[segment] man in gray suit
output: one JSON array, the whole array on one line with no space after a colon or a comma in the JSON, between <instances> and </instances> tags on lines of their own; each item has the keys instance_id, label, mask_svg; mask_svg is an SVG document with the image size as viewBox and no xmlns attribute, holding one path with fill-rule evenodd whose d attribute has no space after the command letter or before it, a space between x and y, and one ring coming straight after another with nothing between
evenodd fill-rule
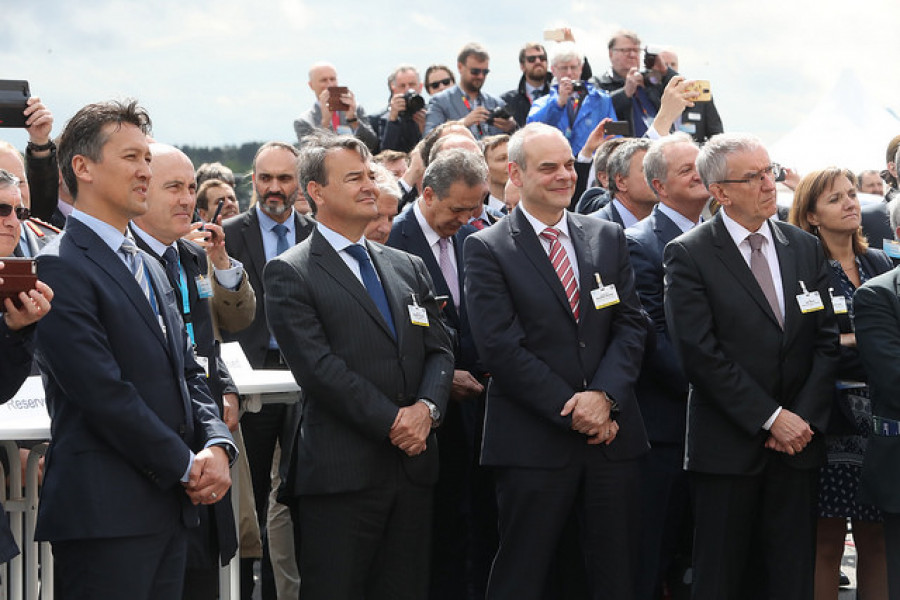
<instances>
[{"instance_id":1,"label":"man in gray suit","mask_svg":"<svg viewBox=\"0 0 900 600\"><path fill-rule=\"evenodd\" d=\"M354 93L348 89L341 99L348 109L332 111L328 108L331 97L329 89L339 85L335 66L324 62L313 65L310 69L308 85L316 97L316 101L310 109L294 121L294 128L300 144L304 144L304 137L319 129L341 134L354 135L366 144L370 151L377 152L379 144L378 138L371 126L363 108L357 105Z\"/></svg>"},{"instance_id":2,"label":"man in gray suit","mask_svg":"<svg viewBox=\"0 0 900 600\"><path fill-rule=\"evenodd\" d=\"M517 128L515 120L509 115L505 118L492 118L492 111L506 105L499 98L481 91L489 71L489 55L484 47L476 43L469 43L463 47L458 56L457 66L460 76L460 83L433 96L429 104L426 118L425 135L440 124L448 121L459 120L468 128L478 140L485 136L510 133Z\"/></svg>"},{"instance_id":3,"label":"man in gray suit","mask_svg":"<svg viewBox=\"0 0 900 600\"><path fill-rule=\"evenodd\" d=\"M454 363L449 337L440 322L439 308L426 267L420 258L364 240L363 232L370 221L377 217L376 191L367 148L351 136L324 136L308 143L301 156L300 184L318 221L311 237L268 263L264 272L268 321L286 361L305 394L288 477L300 541L301 594L305 600L325 598L421 599L427 592L432 493L438 472L437 448L433 432L446 410Z\"/></svg>"}]
</instances>

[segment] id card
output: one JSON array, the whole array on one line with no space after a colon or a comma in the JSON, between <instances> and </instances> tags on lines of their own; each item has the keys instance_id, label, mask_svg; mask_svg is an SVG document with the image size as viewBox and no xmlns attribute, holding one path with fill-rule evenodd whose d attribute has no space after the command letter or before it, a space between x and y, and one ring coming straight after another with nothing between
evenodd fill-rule
<instances>
[{"instance_id":1,"label":"id card","mask_svg":"<svg viewBox=\"0 0 900 600\"><path fill-rule=\"evenodd\" d=\"M407 305L408 307L411 323L418 326L429 327L429 322L427 312L425 308L416 304Z\"/></svg>"},{"instance_id":2,"label":"id card","mask_svg":"<svg viewBox=\"0 0 900 600\"><path fill-rule=\"evenodd\" d=\"M619 303L620 302L615 285L606 285L592 290L591 295L595 308L599 310Z\"/></svg>"},{"instance_id":3,"label":"id card","mask_svg":"<svg viewBox=\"0 0 900 600\"><path fill-rule=\"evenodd\" d=\"M209 377L209 360L206 356L196 355L195 358L197 363L203 368L207 378Z\"/></svg>"},{"instance_id":4,"label":"id card","mask_svg":"<svg viewBox=\"0 0 900 600\"><path fill-rule=\"evenodd\" d=\"M201 299L209 298L213 297L213 289L210 280L202 275L198 275L195 280L196 285L198 293L198 298Z\"/></svg>"},{"instance_id":5,"label":"id card","mask_svg":"<svg viewBox=\"0 0 900 600\"><path fill-rule=\"evenodd\" d=\"M796 298L800 309L803 314L818 311L824 309L824 305L818 291L809 292L802 280L800 283L803 293L797 295Z\"/></svg>"},{"instance_id":6,"label":"id card","mask_svg":"<svg viewBox=\"0 0 900 600\"><path fill-rule=\"evenodd\" d=\"M848 313L848 309L846 299L844 295L836 296L833 293L833 288L829 288L830 299L832 304L833 308L835 314L844 314Z\"/></svg>"}]
</instances>

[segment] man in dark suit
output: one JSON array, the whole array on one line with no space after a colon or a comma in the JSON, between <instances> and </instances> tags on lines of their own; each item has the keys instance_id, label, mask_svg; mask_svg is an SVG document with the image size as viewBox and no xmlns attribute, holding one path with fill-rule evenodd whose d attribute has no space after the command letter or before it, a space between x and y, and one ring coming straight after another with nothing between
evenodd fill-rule
<instances>
[{"instance_id":1,"label":"man in dark suit","mask_svg":"<svg viewBox=\"0 0 900 600\"><path fill-rule=\"evenodd\" d=\"M689 472L693 494L695 524L692 597L697 599L756 598L812 599L813 586L818 468L825 460L824 432L830 411L834 369L838 355L838 337L828 289L828 273L821 246L815 238L794 227L770 220L776 209L776 189L770 157L758 139L744 134L721 134L706 144L696 162L703 182L722 207L713 219L669 243L664 250L665 310L670 335L691 384L688 405L685 467Z\"/></svg>"},{"instance_id":2,"label":"man in dark suit","mask_svg":"<svg viewBox=\"0 0 900 600\"><path fill-rule=\"evenodd\" d=\"M688 383L671 343L664 314L663 272L663 249L668 242L697 225L709 195L696 170L695 160L699 150L687 135L679 133L662 138L652 144L643 157L643 172L659 201L649 216L625 231L639 299L653 323L655 344L648 344L636 390L636 394L652 448L643 466L641 530L641 551L635 583L637 599L661 598L663 581L676 554L680 550L681 532L689 523L689 499L687 478L682 468ZM629 146L630 142L621 147L619 153Z\"/></svg>"},{"instance_id":3,"label":"man in dark suit","mask_svg":"<svg viewBox=\"0 0 900 600\"><path fill-rule=\"evenodd\" d=\"M510 139L510 178L522 191L520 204L503 222L468 237L465 246L467 308L478 353L493 378L488 394L481 464L495 467L501 543L491 571L487 598L540 598L564 527L577 514L591 597L631 598L632 572L637 535L638 459L649 447L633 389L639 371L645 331L622 229L607 222L566 212L576 179L570 145L558 129L542 124L530 124Z\"/></svg>"},{"instance_id":4,"label":"man in dark suit","mask_svg":"<svg viewBox=\"0 0 900 600\"><path fill-rule=\"evenodd\" d=\"M868 375L871 394L874 432L868 439L860 485L859 500L873 504L883 511L884 517L889 597L893 600L900 597L900 485L895 475L900 449L900 403L896 392L900 383L900 372L896 358L900 340L900 267L871 279L858 289L853 298L857 342L861 359Z\"/></svg>"},{"instance_id":5,"label":"man in dark suit","mask_svg":"<svg viewBox=\"0 0 900 600\"><path fill-rule=\"evenodd\" d=\"M363 240L364 228L376 215L376 193L366 149L355 137L325 137L303 149L300 172L302 188L317 216L317 227L308 239L269 263L265 269L266 311L287 363L305 392L291 470L300 538L301 595L305 600L357 598L386 599L421 599L427 594L432 488L438 474L437 446L431 430L445 413L452 376L453 359L448 336L439 321L439 309L425 265L417 257Z\"/></svg>"},{"instance_id":6,"label":"man in dark suit","mask_svg":"<svg viewBox=\"0 0 900 600\"><path fill-rule=\"evenodd\" d=\"M618 146L610 155L606 165L609 192L612 198L610 202L590 216L614 222L625 228L631 227L649 215L658 200L644 175L643 160L650 146L650 141L646 139L631 139Z\"/></svg>"},{"instance_id":7,"label":"man in dark suit","mask_svg":"<svg viewBox=\"0 0 900 600\"><path fill-rule=\"evenodd\" d=\"M206 250L182 238L192 231L191 219L194 213L196 188L193 165L186 155L172 146L154 143L151 147L153 176L147 194L148 212L133 218L132 229L137 245L161 263L173 289L198 360L206 371L206 381L226 424L232 432L238 424L238 394L227 368L220 356L214 330L214 321L230 323L235 330L240 328L231 316L239 313L245 326L250 324L256 299L241 265L231 260L225 252L221 227L206 223L208 230L220 237L209 242L209 256L214 268L209 268ZM215 599L218 594L218 566L229 561L236 551L236 533L231 503L229 499L201 512L200 527L189 535L188 565L183 598L192 600ZM237 312L245 301L242 314Z\"/></svg>"},{"instance_id":8,"label":"man in dark suit","mask_svg":"<svg viewBox=\"0 0 900 600\"><path fill-rule=\"evenodd\" d=\"M60 138L60 163L79 207L70 215L66 231L37 258L41 276L50 286L66 291L55 298L54 309L38 325L36 336L37 359L44 376L52 440L46 456L44 481L35 538L53 543L55 572L67 598L177 598L181 593L186 554L186 527L198 525L197 503L212 504L222 499L230 487L229 464L235 453L233 441L209 393L202 368L197 364L175 302L175 295L161 267L127 236L128 220L147 211L146 196L150 178L149 117L135 102L91 104L76 112Z\"/></svg>"},{"instance_id":9,"label":"man in dark suit","mask_svg":"<svg viewBox=\"0 0 900 600\"><path fill-rule=\"evenodd\" d=\"M291 145L279 142L269 142L260 147L255 157L253 168L254 201L247 211L227 220L223 225L226 253L243 264L256 297L256 313L250 326L238 332L223 329L224 341L238 341L253 368L284 369L285 364L267 322L262 274L266 262L307 237L313 229L313 220L293 210L299 191L297 176L297 150ZM259 530L264 532L271 484L271 469L276 442L287 448L285 425L290 419L290 410L282 404L266 404L257 412L245 412L240 419L251 473ZM274 587L269 585L269 566L263 566L262 586L265 598L274 597ZM241 571L252 581L252 561L247 561ZM263 543L264 557L268 555L268 544Z\"/></svg>"},{"instance_id":10,"label":"man in dark suit","mask_svg":"<svg viewBox=\"0 0 900 600\"><path fill-rule=\"evenodd\" d=\"M395 220L388 245L415 255L423 260L434 284L436 295L448 298L442 312L447 325L455 334L455 368L450 403L437 436L440 446L440 476L436 487L432 563L431 598L465 599L470 575L480 580L479 587L483 588L495 546L479 564L481 577L468 572L467 565L476 561L469 540L483 546L484 535L476 529L469 517L481 514L484 503L473 498L473 486L478 476L475 458L480 445L485 373L479 364L469 325L464 293L463 245L465 238L477 229L467 224L472 213L479 209L487 188L487 167L476 147L476 151L457 148L443 151L431 162L425 174L422 198ZM474 145L473 140L460 138Z\"/></svg>"}]
</instances>

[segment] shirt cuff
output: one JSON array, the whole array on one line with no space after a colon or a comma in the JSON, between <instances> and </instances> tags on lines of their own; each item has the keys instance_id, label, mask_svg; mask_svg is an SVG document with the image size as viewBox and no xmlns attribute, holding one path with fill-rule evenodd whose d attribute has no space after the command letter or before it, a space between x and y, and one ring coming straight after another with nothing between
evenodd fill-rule
<instances>
[{"instance_id":1,"label":"shirt cuff","mask_svg":"<svg viewBox=\"0 0 900 600\"><path fill-rule=\"evenodd\" d=\"M578 156L576 157L576 161L580 163L590 163L593 161L593 157L587 157L583 155L579 152Z\"/></svg>"},{"instance_id":2,"label":"shirt cuff","mask_svg":"<svg viewBox=\"0 0 900 600\"><path fill-rule=\"evenodd\" d=\"M652 126L650 126L645 133L643 137L654 141L660 139L662 137L656 129Z\"/></svg>"},{"instance_id":3,"label":"shirt cuff","mask_svg":"<svg viewBox=\"0 0 900 600\"><path fill-rule=\"evenodd\" d=\"M229 257L231 265L228 269L221 270L214 267L214 275L216 280L223 288L234 291L238 289L243 276L243 265L234 259Z\"/></svg>"},{"instance_id":4,"label":"shirt cuff","mask_svg":"<svg viewBox=\"0 0 900 600\"><path fill-rule=\"evenodd\" d=\"M782 410L782 407L778 407L768 420L764 423L762 427L767 431L769 431L771 427L774 423L777 418L780 414Z\"/></svg>"}]
</instances>

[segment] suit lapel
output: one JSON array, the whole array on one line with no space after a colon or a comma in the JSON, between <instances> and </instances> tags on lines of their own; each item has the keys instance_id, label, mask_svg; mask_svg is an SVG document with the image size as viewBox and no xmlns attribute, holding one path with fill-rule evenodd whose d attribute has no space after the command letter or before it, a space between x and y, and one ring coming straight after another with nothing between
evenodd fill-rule
<instances>
[{"instance_id":1,"label":"suit lapel","mask_svg":"<svg viewBox=\"0 0 900 600\"><path fill-rule=\"evenodd\" d=\"M784 303L784 320L785 340L789 339L796 332L800 325L799 318L801 314L795 298L800 291L799 289L796 254L788 239L778 227L769 222L769 226L772 233L780 270ZM815 281L804 281L805 284L810 291L814 291Z\"/></svg>"},{"instance_id":2,"label":"suit lapel","mask_svg":"<svg viewBox=\"0 0 900 600\"><path fill-rule=\"evenodd\" d=\"M510 233L515 244L531 262L536 270L570 317L574 320L573 314L561 282L549 260L549 258L531 225L521 210L516 209L507 219L509 223Z\"/></svg>"},{"instance_id":3,"label":"suit lapel","mask_svg":"<svg viewBox=\"0 0 900 600\"><path fill-rule=\"evenodd\" d=\"M660 255L666 244L677 237L682 234L681 229L665 214L654 207L652 215L654 226L654 231L660 243Z\"/></svg>"},{"instance_id":4,"label":"suit lapel","mask_svg":"<svg viewBox=\"0 0 900 600\"><path fill-rule=\"evenodd\" d=\"M450 296L449 287L431 248L428 243L412 208L405 213L406 219L401 225L401 234L408 239L408 246L410 253L420 257L425 263L427 269L433 280L437 295ZM454 325L459 324L459 316L451 299L442 310ZM457 253L457 265L462 264Z\"/></svg>"},{"instance_id":5,"label":"suit lapel","mask_svg":"<svg viewBox=\"0 0 900 600\"><path fill-rule=\"evenodd\" d=\"M412 298L403 298L401 292L402 286L391 285L396 276L396 268L392 263L391 259L382 248L367 241L366 245L380 279L386 295L396 331L398 348L402 343L405 329L402 325L403 321L410 318L407 312L407 305L411 303ZM379 323L387 333L391 333L386 323L376 308ZM417 298L417 303L422 306L425 298ZM370 303L374 305L370 298Z\"/></svg>"},{"instance_id":6,"label":"suit lapel","mask_svg":"<svg viewBox=\"0 0 900 600\"><path fill-rule=\"evenodd\" d=\"M262 280L262 273L266 262L265 253L259 222L255 208L251 208L245 216L241 233L247 252L251 264L246 267L253 271L261 282Z\"/></svg>"},{"instance_id":7,"label":"suit lapel","mask_svg":"<svg viewBox=\"0 0 900 600\"><path fill-rule=\"evenodd\" d=\"M586 311L586 302L590 302L590 291L596 284L595 274L599 273L600 269L594 259L599 257L598 249L594 246L593 241L586 234L581 223L577 222L567 212L567 219L570 236L574 247L579 270L580 315L584 315ZM565 301L568 307L568 300Z\"/></svg>"}]
</instances>

